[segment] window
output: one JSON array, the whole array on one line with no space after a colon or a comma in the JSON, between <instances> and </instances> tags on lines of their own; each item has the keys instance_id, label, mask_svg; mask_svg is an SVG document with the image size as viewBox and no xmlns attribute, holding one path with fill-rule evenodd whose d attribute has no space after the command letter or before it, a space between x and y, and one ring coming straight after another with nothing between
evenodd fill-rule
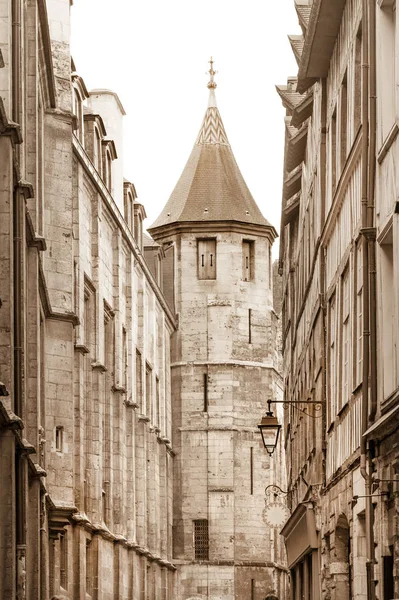
<instances>
[{"instance_id":1,"label":"window","mask_svg":"<svg viewBox=\"0 0 399 600\"><path fill-rule=\"evenodd\" d=\"M243 240L242 245L242 279L245 281L250 281L254 279L254 241L248 240Z\"/></svg>"},{"instance_id":2,"label":"window","mask_svg":"<svg viewBox=\"0 0 399 600\"><path fill-rule=\"evenodd\" d=\"M253 452L253 448L251 445L250 450L250 476L250 495L253 495L254 491L254 469Z\"/></svg>"},{"instance_id":3,"label":"window","mask_svg":"<svg viewBox=\"0 0 399 600\"><path fill-rule=\"evenodd\" d=\"M101 176L102 151L101 153L101 138L98 130L97 127L94 127L94 165L99 173Z\"/></svg>"},{"instance_id":4,"label":"window","mask_svg":"<svg viewBox=\"0 0 399 600\"><path fill-rule=\"evenodd\" d=\"M339 397L339 411L344 406L349 399L350 391L350 356L351 352L350 333L350 272L347 268L342 276L341 285L341 323L342 329L341 352L341 358L342 362L341 369L341 393Z\"/></svg>"},{"instance_id":5,"label":"window","mask_svg":"<svg viewBox=\"0 0 399 600\"><path fill-rule=\"evenodd\" d=\"M146 365L146 377L145 381L146 387L146 413L148 417L150 417L151 423L153 419L153 413L152 390L152 370L148 362Z\"/></svg>"},{"instance_id":6,"label":"window","mask_svg":"<svg viewBox=\"0 0 399 600\"><path fill-rule=\"evenodd\" d=\"M76 88L73 88L73 112L77 119L78 128L77 133L77 137L83 145L83 115L82 100L78 91Z\"/></svg>"},{"instance_id":7,"label":"window","mask_svg":"<svg viewBox=\"0 0 399 600\"><path fill-rule=\"evenodd\" d=\"M113 191L112 190L112 169L111 167L112 161L110 153L108 149L106 149L104 154L103 165L103 180L109 192Z\"/></svg>"},{"instance_id":8,"label":"window","mask_svg":"<svg viewBox=\"0 0 399 600\"><path fill-rule=\"evenodd\" d=\"M201 240L197 240L197 251L198 273L198 279L202 280L211 279L216 279L216 239L203 239Z\"/></svg>"},{"instance_id":9,"label":"window","mask_svg":"<svg viewBox=\"0 0 399 600\"><path fill-rule=\"evenodd\" d=\"M110 307L104 304L104 365L110 373L111 379L109 382L111 387L113 383L112 376L113 378L114 364L115 359L114 352L114 324L113 313Z\"/></svg>"},{"instance_id":10,"label":"window","mask_svg":"<svg viewBox=\"0 0 399 600\"><path fill-rule=\"evenodd\" d=\"M142 220L141 215L137 214L135 215L134 224L134 237L136 242L141 250L142 250L143 245L142 224Z\"/></svg>"},{"instance_id":11,"label":"window","mask_svg":"<svg viewBox=\"0 0 399 600\"><path fill-rule=\"evenodd\" d=\"M363 373L363 267L362 244L361 240L357 243L356 250L356 299L355 297L356 307L355 340L355 386L359 385L362 381Z\"/></svg>"},{"instance_id":12,"label":"window","mask_svg":"<svg viewBox=\"0 0 399 600\"><path fill-rule=\"evenodd\" d=\"M55 436L55 443L56 451L59 452L63 452L64 434L64 427L62 426L58 426L56 427Z\"/></svg>"},{"instance_id":13,"label":"window","mask_svg":"<svg viewBox=\"0 0 399 600\"><path fill-rule=\"evenodd\" d=\"M142 356L139 350L136 348L136 404L140 407L141 411L143 407L142 404L143 383L142 380Z\"/></svg>"},{"instance_id":14,"label":"window","mask_svg":"<svg viewBox=\"0 0 399 600\"><path fill-rule=\"evenodd\" d=\"M127 390L127 386L128 360L127 336L127 332L124 326L122 329L122 382L122 386Z\"/></svg>"},{"instance_id":15,"label":"window","mask_svg":"<svg viewBox=\"0 0 399 600\"><path fill-rule=\"evenodd\" d=\"M92 545L91 540L86 539L86 594L91 596L93 592L93 572L92 549Z\"/></svg>"},{"instance_id":16,"label":"window","mask_svg":"<svg viewBox=\"0 0 399 600\"><path fill-rule=\"evenodd\" d=\"M379 86L378 96L380 99L381 143L384 141L395 121L395 101L396 79L395 57L396 53L395 49L396 43L396 2L391 0L382 0L380 3L381 8L378 15L379 21L380 44L379 45L380 56L378 73L379 77L378 82Z\"/></svg>"},{"instance_id":17,"label":"window","mask_svg":"<svg viewBox=\"0 0 399 600\"><path fill-rule=\"evenodd\" d=\"M248 309L248 343L251 344L252 342L252 309Z\"/></svg>"},{"instance_id":18,"label":"window","mask_svg":"<svg viewBox=\"0 0 399 600\"><path fill-rule=\"evenodd\" d=\"M348 109L347 94L347 74L345 73L342 83L341 89L340 106L340 160L341 174L344 167L346 161L347 153L347 113Z\"/></svg>"},{"instance_id":19,"label":"window","mask_svg":"<svg viewBox=\"0 0 399 600\"><path fill-rule=\"evenodd\" d=\"M133 215L133 201L132 196L130 192L129 192L125 194L124 211L124 218L130 229L132 229Z\"/></svg>"},{"instance_id":20,"label":"window","mask_svg":"<svg viewBox=\"0 0 399 600\"><path fill-rule=\"evenodd\" d=\"M156 405L155 409L156 413L154 421L155 424L159 429L160 425L160 386L159 379L160 378L156 377Z\"/></svg>"},{"instance_id":21,"label":"window","mask_svg":"<svg viewBox=\"0 0 399 600\"><path fill-rule=\"evenodd\" d=\"M68 585L67 574L68 576L67 569L67 538L66 533L60 536L60 585L65 591Z\"/></svg>"},{"instance_id":22,"label":"window","mask_svg":"<svg viewBox=\"0 0 399 600\"><path fill-rule=\"evenodd\" d=\"M395 387L396 339L397 323L395 317L394 266L392 235L392 229L380 247L381 273L381 290L382 342L381 346L383 377L383 396L385 400L392 393Z\"/></svg>"},{"instance_id":23,"label":"window","mask_svg":"<svg viewBox=\"0 0 399 600\"><path fill-rule=\"evenodd\" d=\"M336 395L337 391L336 386L336 379L337 377L336 368L336 306L335 295L330 299L329 306L329 371L329 385L330 389L329 402L329 415L328 424L330 424L334 419L336 412Z\"/></svg>"},{"instance_id":24,"label":"window","mask_svg":"<svg viewBox=\"0 0 399 600\"><path fill-rule=\"evenodd\" d=\"M355 49L355 62L354 85L354 137L355 137L360 126L361 120L361 64L362 42L362 31L360 26L356 36Z\"/></svg>"},{"instance_id":25,"label":"window","mask_svg":"<svg viewBox=\"0 0 399 600\"><path fill-rule=\"evenodd\" d=\"M204 402L203 407L203 412L207 412L208 410L208 375L209 374L205 373L203 375L203 392L204 396L203 398Z\"/></svg>"},{"instance_id":26,"label":"window","mask_svg":"<svg viewBox=\"0 0 399 600\"><path fill-rule=\"evenodd\" d=\"M209 560L209 539L208 524L208 520L204 519L194 520L194 550L195 560Z\"/></svg>"},{"instance_id":27,"label":"window","mask_svg":"<svg viewBox=\"0 0 399 600\"><path fill-rule=\"evenodd\" d=\"M336 132L337 124L336 111L335 109L331 119L330 129L331 151L331 192L333 198L336 188L337 179L336 170L337 155L336 146Z\"/></svg>"}]
</instances>

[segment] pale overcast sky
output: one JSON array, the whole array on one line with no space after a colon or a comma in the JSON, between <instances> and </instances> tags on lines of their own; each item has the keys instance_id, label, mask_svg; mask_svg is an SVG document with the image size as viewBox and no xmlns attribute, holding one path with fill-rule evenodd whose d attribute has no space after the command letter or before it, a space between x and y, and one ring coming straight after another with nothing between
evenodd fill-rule
<instances>
[{"instance_id":1,"label":"pale overcast sky","mask_svg":"<svg viewBox=\"0 0 399 600\"><path fill-rule=\"evenodd\" d=\"M217 86L216 94L218 105L233 152L248 186L265 217L279 230L281 198L284 131L284 110L274 84L284 84L288 76L297 74L297 66L286 34L300 34L293 0L134 0L74 0L72 11L72 53L78 73L82 76L88 89L107 88L117 93L126 111L124 135L124 176L134 183L140 200L145 206L148 217L144 226L150 226L168 199L184 167L196 138L207 106L209 57L213 55Z\"/></svg>"}]
</instances>

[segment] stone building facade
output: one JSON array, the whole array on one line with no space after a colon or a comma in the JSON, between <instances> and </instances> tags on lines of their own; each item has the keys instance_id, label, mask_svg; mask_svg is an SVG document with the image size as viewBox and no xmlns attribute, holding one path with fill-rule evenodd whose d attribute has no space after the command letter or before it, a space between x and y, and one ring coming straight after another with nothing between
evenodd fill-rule
<instances>
[{"instance_id":1,"label":"stone building facade","mask_svg":"<svg viewBox=\"0 0 399 600\"><path fill-rule=\"evenodd\" d=\"M298 75L277 88L286 109L286 128L280 258L280 269L283 279L283 309L284 395L289 404L285 420L287 465L291 514L283 529L291 575L291 598L388 600L399 596L398 412L397 295L398 276L397 135L397 47L395 2L350 0L333 2L297 0L295 4L303 36L289 36L298 64Z\"/></svg>"},{"instance_id":2,"label":"stone building facade","mask_svg":"<svg viewBox=\"0 0 399 600\"><path fill-rule=\"evenodd\" d=\"M153 238L165 248L173 248L174 276L170 281L179 325L172 338L173 444L175 454L174 501L174 562L178 569L178 588L176 597L186 600L250 598L260 600L270 596L284 599L286 574L283 549L277 530L269 527L263 520L265 486L272 483L284 485L281 446L272 459L265 453L257 426L265 410L267 399L282 397L276 344L277 318L273 310L271 247L277 233L260 212L245 183L236 163L216 103L213 65L211 61L209 104L197 139L184 171L161 214L149 230Z\"/></svg>"},{"instance_id":3,"label":"stone building facade","mask_svg":"<svg viewBox=\"0 0 399 600\"><path fill-rule=\"evenodd\" d=\"M134 185L123 179L122 134L123 107L116 95L104 89L88 93L83 81L75 72L69 50L69 0L2 1L0 5L1 27L0 51L0 209L1 213L0 370L0 598L47 600L58 595L71 599L174 599L175 567L172 562L172 521L173 467L170 362L170 338L175 328L175 318L162 293L158 262L150 269L146 262L142 225L145 209L138 203Z\"/></svg>"}]
</instances>

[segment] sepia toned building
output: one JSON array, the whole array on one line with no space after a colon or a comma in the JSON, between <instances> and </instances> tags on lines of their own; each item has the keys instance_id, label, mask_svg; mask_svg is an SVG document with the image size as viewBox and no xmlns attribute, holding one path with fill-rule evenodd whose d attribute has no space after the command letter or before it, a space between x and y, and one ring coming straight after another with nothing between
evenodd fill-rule
<instances>
[{"instance_id":1,"label":"sepia toned building","mask_svg":"<svg viewBox=\"0 0 399 600\"><path fill-rule=\"evenodd\" d=\"M236 163L216 103L213 63L211 59L208 107L194 147L181 176L162 212L149 230L153 238L164 248L173 250L174 275L168 283L178 319L178 327L172 338L171 372L173 396L172 421L175 472L174 479L174 562L178 570L178 585L176 597L183 600L251 598L260 600L269 597L285 598L286 573L284 552L278 531L263 522L264 490L267 484L285 485L281 447L276 451L277 460L272 461L263 447L257 426L264 413L268 398L281 398L281 379L278 370L279 355L276 342L278 320L273 309L273 281L271 248L276 235L275 230L262 215L247 187Z\"/></svg>"},{"instance_id":2,"label":"sepia toned building","mask_svg":"<svg viewBox=\"0 0 399 600\"><path fill-rule=\"evenodd\" d=\"M175 566L172 561L172 519L173 467L170 362L170 338L175 328L175 318L162 293L161 267L162 249L151 250L154 260L149 267L144 257L146 252L142 221L146 215L132 183L123 179L122 128L124 110L117 95L105 89L88 92L71 61L69 42L70 0L0 2L2 29L0 63L0 208L1 212L0 371L0 598L24 600L75 599L174 599Z\"/></svg>"},{"instance_id":3,"label":"sepia toned building","mask_svg":"<svg viewBox=\"0 0 399 600\"><path fill-rule=\"evenodd\" d=\"M397 138L398 128L396 2L349 0L336 2L296 0L295 5L303 35L289 37L298 65L298 75L277 88L286 111L284 174L279 268L283 279L283 338L286 453L288 480L288 499L292 513L281 531L286 543L292 599L392 599L399 595L398 453L399 449L398 414L398 271Z\"/></svg>"}]
</instances>

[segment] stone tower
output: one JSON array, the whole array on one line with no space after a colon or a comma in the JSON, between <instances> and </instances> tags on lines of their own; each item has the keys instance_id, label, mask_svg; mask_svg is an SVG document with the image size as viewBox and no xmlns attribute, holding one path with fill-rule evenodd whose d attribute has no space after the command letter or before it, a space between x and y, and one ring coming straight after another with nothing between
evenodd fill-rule
<instances>
[{"instance_id":1,"label":"stone tower","mask_svg":"<svg viewBox=\"0 0 399 600\"><path fill-rule=\"evenodd\" d=\"M235 161L216 103L213 64L211 60L208 107L195 145L184 170L165 208L149 230L153 238L167 249L171 258L165 266L167 297L173 301L179 325L172 341L172 357L173 449L175 453L174 496L174 561L178 568L178 591L175 597L181 600L226 600L241 599L262 600L272 593L283 599L284 580L281 548L278 531L268 529L262 518L265 485L280 482L281 452L269 459L263 447L257 425L264 413L267 399L281 397L281 381L276 369L276 325L272 302L271 247L277 232L262 215L250 193Z\"/></svg>"}]
</instances>

